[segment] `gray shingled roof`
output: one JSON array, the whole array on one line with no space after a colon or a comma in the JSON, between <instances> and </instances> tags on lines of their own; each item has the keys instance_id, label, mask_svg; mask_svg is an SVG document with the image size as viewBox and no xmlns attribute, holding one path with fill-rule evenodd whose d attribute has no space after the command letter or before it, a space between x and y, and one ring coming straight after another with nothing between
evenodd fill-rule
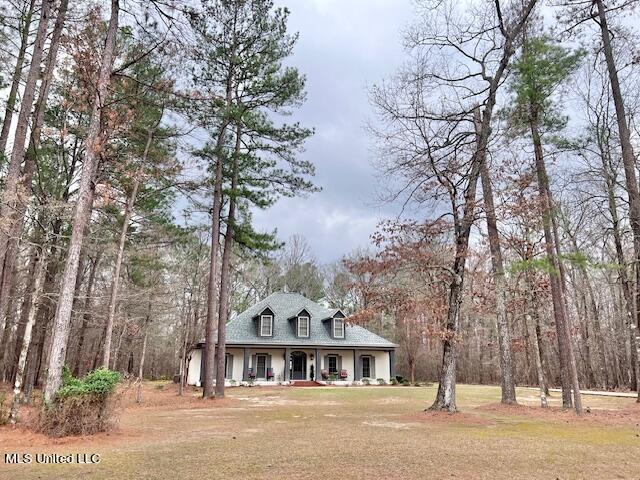
<instances>
[{"instance_id":1,"label":"gray shingled roof","mask_svg":"<svg viewBox=\"0 0 640 480\"><path fill-rule=\"evenodd\" d=\"M345 324L345 339L333 339L321 321L332 316L338 311L334 309L328 309L297 293L273 293L237 316L227 324L226 339L226 344L261 344L359 347L376 347L395 348L395 344L359 326ZM274 313L273 337L261 337L257 333L253 318L261 313L268 306ZM298 314L304 307L310 314L310 338L298 338L295 334L288 319Z\"/></svg>"}]
</instances>

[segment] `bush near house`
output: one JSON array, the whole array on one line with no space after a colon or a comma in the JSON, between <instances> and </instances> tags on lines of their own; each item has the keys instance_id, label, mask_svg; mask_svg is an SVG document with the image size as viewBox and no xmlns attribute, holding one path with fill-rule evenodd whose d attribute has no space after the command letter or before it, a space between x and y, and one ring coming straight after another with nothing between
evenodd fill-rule
<instances>
[{"instance_id":1,"label":"bush near house","mask_svg":"<svg viewBox=\"0 0 640 480\"><path fill-rule=\"evenodd\" d=\"M89 435L110 430L118 419L117 399L115 395L115 389L121 378L120 373L102 368L92 371L82 378L76 378L71 375L66 366L63 372L63 383L52 403L44 405L38 420L37 429L50 436L59 437L74 435Z\"/></svg>"}]
</instances>

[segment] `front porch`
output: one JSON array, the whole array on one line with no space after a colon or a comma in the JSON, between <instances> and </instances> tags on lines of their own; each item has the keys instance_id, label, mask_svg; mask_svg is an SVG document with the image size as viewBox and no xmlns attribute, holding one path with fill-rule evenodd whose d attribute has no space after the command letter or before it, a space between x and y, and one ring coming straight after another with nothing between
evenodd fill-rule
<instances>
[{"instance_id":1,"label":"front porch","mask_svg":"<svg viewBox=\"0 0 640 480\"><path fill-rule=\"evenodd\" d=\"M377 384L377 379L382 379L386 384L394 374L394 350L313 348L292 346L279 348L255 346L244 346L228 345L225 354L225 383L230 386L250 383L259 385L288 384L293 381L314 381L338 385L347 385L367 379L373 384ZM188 372L188 384L201 386L203 382L203 349L197 349L190 352Z\"/></svg>"}]
</instances>

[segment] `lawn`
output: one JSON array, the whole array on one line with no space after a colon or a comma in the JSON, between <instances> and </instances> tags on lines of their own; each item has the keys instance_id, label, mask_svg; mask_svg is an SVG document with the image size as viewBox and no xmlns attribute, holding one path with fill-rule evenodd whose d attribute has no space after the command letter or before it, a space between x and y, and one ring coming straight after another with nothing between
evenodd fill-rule
<instances>
[{"instance_id":1,"label":"lawn","mask_svg":"<svg viewBox=\"0 0 640 480\"><path fill-rule=\"evenodd\" d=\"M400 478L404 479L449 478L545 478L640 478L640 408L632 398L585 396L584 401L591 411L581 418L558 409L543 413L537 406L536 389L518 388L519 403L526 406L505 408L499 405L499 388L487 386L458 386L460 414L421 412L435 396L435 387L229 388L227 400L202 401L194 390L184 399L177 398L174 384L145 384L145 406L133 405L131 392L125 393L123 414L117 431L89 438L51 439L23 430L0 429L0 452L63 453L99 453L102 461L96 465L0 465L0 479L240 479L355 479ZM559 394L555 394L552 403L557 406Z\"/></svg>"}]
</instances>

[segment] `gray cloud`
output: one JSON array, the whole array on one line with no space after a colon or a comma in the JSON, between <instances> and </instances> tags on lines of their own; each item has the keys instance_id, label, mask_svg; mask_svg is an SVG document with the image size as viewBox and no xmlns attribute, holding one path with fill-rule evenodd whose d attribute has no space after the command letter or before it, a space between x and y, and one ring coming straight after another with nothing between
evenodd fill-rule
<instances>
[{"instance_id":1,"label":"gray cloud","mask_svg":"<svg viewBox=\"0 0 640 480\"><path fill-rule=\"evenodd\" d=\"M317 166L316 182L324 190L303 199L283 199L267 211L255 213L256 227L267 230L277 229L282 240L296 233L306 235L319 261L326 262L336 260L353 249L367 245L378 221L396 212L391 206L375 207L377 185L371 161L370 141L363 127L372 112L367 97L367 87L388 75L402 62L401 31L411 19L412 3L387 0L277 0L275 5L288 7L291 12L289 29L300 33L300 39L291 62L307 76L308 101L292 118L316 129L316 134L307 144L305 156Z\"/></svg>"}]
</instances>

